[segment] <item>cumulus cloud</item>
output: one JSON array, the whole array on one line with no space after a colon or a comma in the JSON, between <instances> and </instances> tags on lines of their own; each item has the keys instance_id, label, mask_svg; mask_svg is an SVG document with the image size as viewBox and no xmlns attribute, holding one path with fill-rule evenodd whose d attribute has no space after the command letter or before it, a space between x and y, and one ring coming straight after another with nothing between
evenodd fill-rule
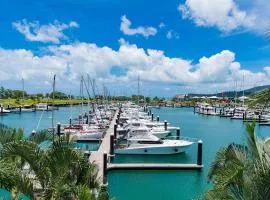
<instances>
[{"instance_id":1,"label":"cumulus cloud","mask_svg":"<svg viewBox=\"0 0 270 200\"><path fill-rule=\"evenodd\" d=\"M22 19L24 20L13 22L12 24L15 29L25 36L26 39L30 41L35 41L47 43L47 42L59 44L61 40L65 40L69 38L62 32L65 30L71 28L78 28L79 26L78 22L72 21L68 24L62 23L56 20L52 23L51 23L44 25L40 25L39 21L35 21L29 22L25 19Z\"/></svg>"},{"instance_id":2,"label":"cumulus cloud","mask_svg":"<svg viewBox=\"0 0 270 200\"><path fill-rule=\"evenodd\" d=\"M48 87L45 83L49 83L54 73L58 75L57 76L61 81L67 84L60 84L67 88L76 87L82 74L88 73L92 77L107 83L128 83L140 76L141 80L151 83L159 82L159 84L186 85L198 87L203 91L215 86L220 89L233 89L235 80L241 81L244 74L246 81L246 87L252 86L260 80L265 84L269 84L270 72L269 67L264 68L262 72L252 72L248 70L242 69L240 63L236 61L234 53L228 50L225 50L208 57L203 57L196 63L186 59L166 56L164 52L156 49L143 49L134 44L130 44L121 38L119 49L115 50L106 46L100 47L92 43L86 43L80 42L66 45L52 46L46 47L48 54L38 56L29 50L21 49L14 50L0 49L0 81L7 81L20 80L22 76L29 83L44 83L44 87ZM112 74L111 69L116 66L126 72L121 74ZM203 88L202 85L208 85ZM33 88L37 85L33 84Z\"/></svg>"},{"instance_id":3,"label":"cumulus cloud","mask_svg":"<svg viewBox=\"0 0 270 200\"><path fill-rule=\"evenodd\" d=\"M157 29L153 27L150 26L146 27L140 26L136 28L132 28L131 26L132 24L130 20L129 20L125 15L121 17L121 20L120 29L124 34L129 35L142 35L144 37L149 38L147 37L156 35L157 31Z\"/></svg>"},{"instance_id":4,"label":"cumulus cloud","mask_svg":"<svg viewBox=\"0 0 270 200\"><path fill-rule=\"evenodd\" d=\"M179 5L178 9L182 14L183 19L189 19L194 21L197 26L212 27L216 27L223 32L230 32L241 28L248 29L254 29L258 24L257 17L255 13L250 11L249 13L244 10L239 9L238 5L236 4L234 0L203 0L205 1L197 0L186 0L184 4Z\"/></svg>"}]
</instances>

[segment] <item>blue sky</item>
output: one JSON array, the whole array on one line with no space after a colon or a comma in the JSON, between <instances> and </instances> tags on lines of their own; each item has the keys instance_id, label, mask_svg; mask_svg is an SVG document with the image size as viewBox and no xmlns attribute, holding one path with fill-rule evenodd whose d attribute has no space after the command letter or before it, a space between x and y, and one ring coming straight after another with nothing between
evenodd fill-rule
<instances>
[{"instance_id":1,"label":"blue sky","mask_svg":"<svg viewBox=\"0 0 270 200\"><path fill-rule=\"evenodd\" d=\"M0 71L0 77L1 85L11 88L21 88L20 80L24 77L26 89L32 92L48 92L51 88L51 81L53 74L57 74L57 88L67 93L79 93L80 76L88 74L95 79L100 88L104 85L109 88L112 94L121 94L128 95L137 92L137 76L141 78L141 93L153 96L172 96L177 93L200 92L214 92L234 89L237 82L237 89L252 87L258 85L269 84L270 72L270 41L265 37L265 33L270 29L270 3L266 0L184 0L180 1L170 0L166 1L156 0L143 1L103 0L73 0L43 1L27 0L23 2L15 0L1 2L0 13Z\"/></svg>"}]
</instances>

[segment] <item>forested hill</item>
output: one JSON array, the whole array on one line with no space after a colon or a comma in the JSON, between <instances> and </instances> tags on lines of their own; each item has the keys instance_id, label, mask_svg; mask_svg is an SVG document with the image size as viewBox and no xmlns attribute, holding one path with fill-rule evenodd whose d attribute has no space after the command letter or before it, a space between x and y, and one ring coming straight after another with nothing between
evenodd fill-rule
<instances>
[{"instance_id":1,"label":"forested hill","mask_svg":"<svg viewBox=\"0 0 270 200\"><path fill-rule=\"evenodd\" d=\"M235 97L236 94L235 91L226 91L226 92L214 94L187 94L190 96L210 96L227 97ZM262 91L266 89L270 89L270 85L265 85L263 86L259 86L255 87L245 90L244 89L244 94L245 96L249 96L257 93ZM237 91L237 95L238 97L243 95L243 91Z\"/></svg>"}]
</instances>

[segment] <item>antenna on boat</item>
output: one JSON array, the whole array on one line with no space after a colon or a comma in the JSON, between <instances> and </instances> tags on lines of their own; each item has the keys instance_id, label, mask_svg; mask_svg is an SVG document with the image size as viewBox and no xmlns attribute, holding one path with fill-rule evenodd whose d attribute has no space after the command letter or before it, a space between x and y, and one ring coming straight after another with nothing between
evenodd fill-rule
<instances>
[{"instance_id":1,"label":"antenna on boat","mask_svg":"<svg viewBox=\"0 0 270 200\"><path fill-rule=\"evenodd\" d=\"M22 100L22 106L24 106L24 78L22 78L22 93L23 91L22 97L23 95Z\"/></svg>"},{"instance_id":2,"label":"antenna on boat","mask_svg":"<svg viewBox=\"0 0 270 200\"><path fill-rule=\"evenodd\" d=\"M139 106L139 102L140 88L140 76L138 76L138 99L137 97L138 104Z\"/></svg>"},{"instance_id":3,"label":"antenna on boat","mask_svg":"<svg viewBox=\"0 0 270 200\"><path fill-rule=\"evenodd\" d=\"M243 107L245 103L244 89L244 73L243 75L243 87L242 85L243 89L242 87L243 91L242 90L243 93Z\"/></svg>"},{"instance_id":4,"label":"antenna on boat","mask_svg":"<svg viewBox=\"0 0 270 200\"><path fill-rule=\"evenodd\" d=\"M54 126L54 105L55 91L55 83L56 75L54 74L53 82L53 86L52 101L52 122L51 120L52 124L52 129L53 141L54 143L54 137L55 133Z\"/></svg>"}]
</instances>

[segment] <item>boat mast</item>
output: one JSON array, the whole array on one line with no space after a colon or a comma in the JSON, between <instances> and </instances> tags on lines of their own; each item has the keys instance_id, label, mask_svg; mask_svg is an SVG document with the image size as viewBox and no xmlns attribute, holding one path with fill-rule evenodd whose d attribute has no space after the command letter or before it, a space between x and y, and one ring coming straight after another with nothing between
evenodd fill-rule
<instances>
[{"instance_id":1,"label":"boat mast","mask_svg":"<svg viewBox=\"0 0 270 200\"><path fill-rule=\"evenodd\" d=\"M56 75L54 75L53 82L53 86L52 101L52 119L51 124L52 122L52 128L53 142L54 142L55 131L54 128L54 105L55 91L55 83Z\"/></svg>"},{"instance_id":2,"label":"boat mast","mask_svg":"<svg viewBox=\"0 0 270 200\"><path fill-rule=\"evenodd\" d=\"M235 108L237 104L237 81L236 79L236 83L235 94Z\"/></svg>"},{"instance_id":3,"label":"boat mast","mask_svg":"<svg viewBox=\"0 0 270 200\"><path fill-rule=\"evenodd\" d=\"M23 94L22 97L23 95L22 100L22 106L24 106L24 79L22 77L22 90Z\"/></svg>"},{"instance_id":4,"label":"boat mast","mask_svg":"<svg viewBox=\"0 0 270 200\"><path fill-rule=\"evenodd\" d=\"M245 103L244 88L244 73L243 76L243 89L242 87L243 91L243 107Z\"/></svg>"},{"instance_id":5,"label":"boat mast","mask_svg":"<svg viewBox=\"0 0 270 200\"><path fill-rule=\"evenodd\" d=\"M139 101L140 89L140 76L138 76L138 84L137 82L138 86L138 90L137 93L138 91L138 96L137 100L138 102L137 102L139 106Z\"/></svg>"}]
</instances>

